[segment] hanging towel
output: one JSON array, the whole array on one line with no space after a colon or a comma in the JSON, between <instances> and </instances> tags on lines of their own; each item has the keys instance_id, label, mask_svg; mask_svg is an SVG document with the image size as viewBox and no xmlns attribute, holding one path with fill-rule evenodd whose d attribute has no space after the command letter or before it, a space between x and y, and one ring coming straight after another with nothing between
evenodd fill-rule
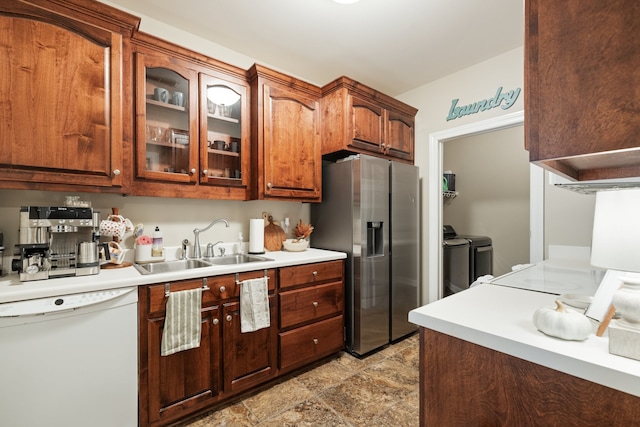
<instances>
[{"instance_id":1,"label":"hanging towel","mask_svg":"<svg viewBox=\"0 0 640 427\"><path fill-rule=\"evenodd\" d=\"M173 292L169 293L166 309L166 316L161 345L161 355L165 356L189 349L200 347L201 329L201 310L202 288Z\"/></svg>"},{"instance_id":2,"label":"hanging towel","mask_svg":"<svg viewBox=\"0 0 640 427\"><path fill-rule=\"evenodd\" d=\"M241 282L240 299L240 307L241 329L241 333L252 332L270 326L270 312L268 298L268 292L267 277L246 280Z\"/></svg>"}]
</instances>

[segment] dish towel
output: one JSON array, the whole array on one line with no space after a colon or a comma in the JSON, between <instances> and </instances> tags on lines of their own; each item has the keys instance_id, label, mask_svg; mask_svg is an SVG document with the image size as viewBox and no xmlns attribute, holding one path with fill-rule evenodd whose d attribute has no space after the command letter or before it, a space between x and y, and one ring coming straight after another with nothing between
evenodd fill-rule
<instances>
[{"instance_id":1,"label":"dish towel","mask_svg":"<svg viewBox=\"0 0 640 427\"><path fill-rule=\"evenodd\" d=\"M189 349L200 347L201 329L201 310L202 288L173 292L169 293L166 309L166 315L161 344L161 355L165 356Z\"/></svg>"},{"instance_id":2,"label":"dish towel","mask_svg":"<svg viewBox=\"0 0 640 427\"><path fill-rule=\"evenodd\" d=\"M251 279L241 282L240 301L241 333L252 332L270 326L270 312L268 298L268 285L267 278L263 277L256 279Z\"/></svg>"}]
</instances>

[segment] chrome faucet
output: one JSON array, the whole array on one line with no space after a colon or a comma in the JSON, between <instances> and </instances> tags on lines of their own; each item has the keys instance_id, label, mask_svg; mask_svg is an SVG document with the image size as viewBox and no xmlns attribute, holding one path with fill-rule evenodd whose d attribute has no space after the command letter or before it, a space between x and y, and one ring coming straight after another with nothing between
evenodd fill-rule
<instances>
[{"instance_id":1,"label":"chrome faucet","mask_svg":"<svg viewBox=\"0 0 640 427\"><path fill-rule=\"evenodd\" d=\"M206 254L206 258L211 258L215 256L214 251L214 247L219 244L223 243L223 241L219 241L215 243L209 243L207 246ZM222 257L224 254L224 248L222 247L220 248L221 254Z\"/></svg>"},{"instance_id":2,"label":"chrome faucet","mask_svg":"<svg viewBox=\"0 0 640 427\"><path fill-rule=\"evenodd\" d=\"M228 220L223 219L217 219L212 221L209 225L202 229L196 228L193 230L194 234L194 249L193 258L198 259L202 257L201 249L199 239L199 234L207 230L217 223L222 222L226 225L227 229L229 226Z\"/></svg>"}]
</instances>

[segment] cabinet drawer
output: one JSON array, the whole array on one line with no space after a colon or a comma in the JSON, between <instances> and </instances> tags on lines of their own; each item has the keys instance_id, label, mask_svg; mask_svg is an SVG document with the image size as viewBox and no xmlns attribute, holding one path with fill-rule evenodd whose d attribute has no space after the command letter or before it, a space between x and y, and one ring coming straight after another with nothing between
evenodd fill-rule
<instances>
[{"instance_id":1,"label":"cabinet drawer","mask_svg":"<svg viewBox=\"0 0 640 427\"><path fill-rule=\"evenodd\" d=\"M240 281L262 277L264 276L264 270L240 273L238 275L232 274L169 282L151 285L149 287L149 314L161 314L165 312L167 299L165 292L167 284L170 292L174 292L198 288L206 285L209 289L203 291L202 298L202 306L205 307L215 304L215 301L239 297L240 291L240 285L236 285L236 278ZM267 270L269 292L274 292L276 287L276 277L275 270Z\"/></svg>"},{"instance_id":2,"label":"cabinet drawer","mask_svg":"<svg viewBox=\"0 0 640 427\"><path fill-rule=\"evenodd\" d=\"M240 291L241 285L235 282L237 280L241 282L245 280L254 279L264 277L266 271L262 270L249 272L210 277L208 279L208 285L217 297L219 299L238 298L240 295ZM276 287L276 277L275 270L267 270L268 284L269 293L274 292Z\"/></svg>"},{"instance_id":3,"label":"cabinet drawer","mask_svg":"<svg viewBox=\"0 0 640 427\"><path fill-rule=\"evenodd\" d=\"M163 314L166 309L166 305L168 298L165 294L165 283L150 285L148 295L149 300L148 309L148 314ZM166 282L170 292L175 292L194 289L203 287L204 281L203 277L198 279L193 279L170 282ZM213 304L216 299L218 299L211 289L203 291L202 296L202 306L205 307Z\"/></svg>"},{"instance_id":4,"label":"cabinet drawer","mask_svg":"<svg viewBox=\"0 0 640 427\"><path fill-rule=\"evenodd\" d=\"M280 369L286 369L304 365L341 350L344 346L343 315L332 318L286 332L279 334L280 348Z\"/></svg>"},{"instance_id":5,"label":"cabinet drawer","mask_svg":"<svg viewBox=\"0 0 640 427\"><path fill-rule=\"evenodd\" d=\"M343 306L343 281L332 282L332 283L283 292L279 293L280 311L280 328L287 328L299 324L335 314L342 314Z\"/></svg>"},{"instance_id":6,"label":"cabinet drawer","mask_svg":"<svg viewBox=\"0 0 640 427\"><path fill-rule=\"evenodd\" d=\"M343 276L343 260L337 260L328 262L302 265L280 268L279 273L279 281L280 289L284 289L305 284L321 283L333 279L338 279L342 280Z\"/></svg>"}]
</instances>

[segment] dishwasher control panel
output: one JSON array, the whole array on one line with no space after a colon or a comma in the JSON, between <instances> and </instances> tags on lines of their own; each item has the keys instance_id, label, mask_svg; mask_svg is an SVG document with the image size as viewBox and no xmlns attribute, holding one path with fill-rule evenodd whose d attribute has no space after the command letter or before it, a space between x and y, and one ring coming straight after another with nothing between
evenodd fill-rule
<instances>
[{"instance_id":1,"label":"dishwasher control panel","mask_svg":"<svg viewBox=\"0 0 640 427\"><path fill-rule=\"evenodd\" d=\"M0 318L34 315L44 315L81 308L108 301L120 297L136 289L128 287L126 288L113 289L56 296L31 300L27 300L0 304Z\"/></svg>"}]
</instances>

